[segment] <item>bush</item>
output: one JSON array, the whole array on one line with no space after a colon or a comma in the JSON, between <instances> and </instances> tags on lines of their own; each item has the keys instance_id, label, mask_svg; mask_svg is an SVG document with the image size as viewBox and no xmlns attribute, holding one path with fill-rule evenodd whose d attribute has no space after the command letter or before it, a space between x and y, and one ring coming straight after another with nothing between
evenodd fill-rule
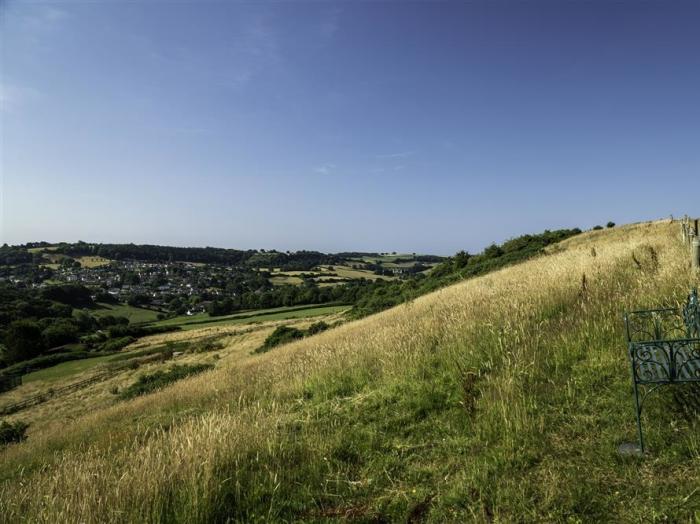
<instances>
[{"instance_id":1,"label":"bush","mask_svg":"<svg viewBox=\"0 0 700 524\"><path fill-rule=\"evenodd\" d=\"M614 228L616 224L614 222L610 221L606 224L607 229L608 228Z\"/></svg>"},{"instance_id":2,"label":"bush","mask_svg":"<svg viewBox=\"0 0 700 524\"><path fill-rule=\"evenodd\" d=\"M120 350L126 346L137 340L133 337L129 336L125 336L123 337L108 340L100 346L100 350L107 352L115 352Z\"/></svg>"},{"instance_id":3,"label":"bush","mask_svg":"<svg viewBox=\"0 0 700 524\"><path fill-rule=\"evenodd\" d=\"M79 329L75 322L69 319L60 319L55 321L45 329L43 331L42 335L44 339L46 346L50 348L61 346L78 340Z\"/></svg>"},{"instance_id":4,"label":"bush","mask_svg":"<svg viewBox=\"0 0 700 524\"><path fill-rule=\"evenodd\" d=\"M126 325L118 324L109 328L108 332L109 338L116 338L128 336L135 337L139 337L181 330L180 326L148 326Z\"/></svg>"},{"instance_id":5,"label":"bush","mask_svg":"<svg viewBox=\"0 0 700 524\"><path fill-rule=\"evenodd\" d=\"M13 423L4 422L0 422L0 445L4 445L12 443L18 443L26 439L26 429L28 428L28 424L21 421L17 421Z\"/></svg>"},{"instance_id":6,"label":"bush","mask_svg":"<svg viewBox=\"0 0 700 524\"><path fill-rule=\"evenodd\" d=\"M143 375L134 383L125 389L119 394L119 398L125 400L153 392L176 381L187 377L213 368L214 366L210 364L199 364L197 365L176 365L167 371L158 371L154 373Z\"/></svg>"},{"instance_id":7,"label":"bush","mask_svg":"<svg viewBox=\"0 0 700 524\"><path fill-rule=\"evenodd\" d=\"M308 328L307 333L310 336L324 331L330 328L330 327L326 322L322 321L319 321L314 323Z\"/></svg>"},{"instance_id":8,"label":"bush","mask_svg":"<svg viewBox=\"0 0 700 524\"><path fill-rule=\"evenodd\" d=\"M296 328L285 326L278 326L267 338L262 346L255 350L255 353L263 353L279 345L294 341L304 337L304 332Z\"/></svg>"}]
</instances>

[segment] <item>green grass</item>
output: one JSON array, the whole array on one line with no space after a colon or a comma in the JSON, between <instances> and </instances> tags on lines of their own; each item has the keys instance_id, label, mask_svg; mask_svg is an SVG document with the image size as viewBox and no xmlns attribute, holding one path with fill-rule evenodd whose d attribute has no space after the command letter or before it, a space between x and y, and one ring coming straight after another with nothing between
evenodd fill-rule
<instances>
[{"instance_id":1,"label":"green grass","mask_svg":"<svg viewBox=\"0 0 700 524\"><path fill-rule=\"evenodd\" d=\"M303 283L303 279L297 276L289 275L281 274L283 275L276 275L272 276L269 280L271 284L279 286L284 285L299 285Z\"/></svg>"},{"instance_id":2,"label":"green grass","mask_svg":"<svg viewBox=\"0 0 700 524\"><path fill-rule=\"evenodd\" d=\"M361 279L376 280L380 279L385 280L391 280L395 277L385 275L383 276L374 274L372 271L352 268L348 266L334 266L334 273L336 273L338 278Z\"/></svg>"},{"instance_id":3,"label":"green grass","mask_svg":"<svg viewBox=\"0 0 700 524\"><path fill-rule=\"evenodd\" d=\"M99 308L89 311L92 315L99 318L100 317L109 315L125 317L128 318L130 323L140 323L151 322L157 320L158 312L153 310L131 306L126 304L114 304L98 303Z\"/></svg>"},{"instance_id":4,"label":"green grass","mask_svg":"<svg viewBox=\"0 0 700 524\"><path fill-rule=\"evenodd\" d=\"M110 355L85 359L76 360L62 363L57 365L30 373L22 377L23 383L30 383L38 380L49 382L59 380L88 371L98 365L109 361L114 357Z\"/></svg>"}]
</instances>

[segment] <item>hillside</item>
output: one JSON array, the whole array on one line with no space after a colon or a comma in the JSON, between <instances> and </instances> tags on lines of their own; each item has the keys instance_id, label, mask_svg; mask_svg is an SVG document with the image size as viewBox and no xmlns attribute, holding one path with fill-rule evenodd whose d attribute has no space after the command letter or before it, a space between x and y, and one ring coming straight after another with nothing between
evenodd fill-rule
<instances>
[{"instance_id":1,"label":"hillside","mask_svg":"<svg viewBox=\"0 0 700 524\"><path fill-rule=\"evenodd\" d=\"M679 243L677 225L664 221L585 233L548 247L546 255L447 287L399 306L258 355L249 354L254 342L232 338L216 368L149 395L99 408L84 416L66 410L66 416L30 429L28 441L0 450L0 522L178 522L340 520L377 521L598 521L689 520L700 518L700 439L697 417L688 417L667 391L649 400L646 409L649 457L619 457L616 446L635 437L635 422L621 318L623 310L681 301L699 278L690 272L685 248ZM157 337L193 337L197 332L189 331Z\"/></svg>"}]
</instances>

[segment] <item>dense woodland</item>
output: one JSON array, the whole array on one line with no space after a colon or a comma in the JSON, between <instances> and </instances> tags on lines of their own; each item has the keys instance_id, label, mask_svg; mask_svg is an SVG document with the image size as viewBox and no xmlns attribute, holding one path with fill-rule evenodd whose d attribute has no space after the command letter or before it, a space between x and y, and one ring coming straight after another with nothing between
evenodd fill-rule
<instances>
[{"instance_id":1,"label":"dense woodland","mask_svg":"<svg viewBox=\"0 0 700 524\"><path fill-rule=\"evenodd\" d=\"M69 244L60 244L54 252L71 256L98 256L113 260L135 260L155 262L170 262L174 261L241 266L257 268L270 267L277 267L283 270L309 270L320 264L334 264L343 260L335 255L311 251L281 252L274 250L241 250L207 247L203 248L193 247L180 247L149 245L121 244L91 244L83 242Z\"/></svg>"}]
</instances>

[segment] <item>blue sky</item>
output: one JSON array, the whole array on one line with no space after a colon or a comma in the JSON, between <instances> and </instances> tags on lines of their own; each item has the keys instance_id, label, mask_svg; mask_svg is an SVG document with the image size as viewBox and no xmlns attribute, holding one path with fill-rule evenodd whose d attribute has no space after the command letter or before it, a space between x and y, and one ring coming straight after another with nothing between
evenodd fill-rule
<instances>
[{"instance_id":1,"label":"blue sky","mask_svg":"<svg viewBox=\"0 0 700 524\"><path fill-rule=\"evenodd\" d=\"M462 248L476 252L491 242L547 228L588 227L611 220L620 223L700 211L700 2L647 1L343 2L27 2L0 0L2 59L2 208L0 242L79 240L252 248L429 252L448 255Z\"/></svg>"}]
</instances>

